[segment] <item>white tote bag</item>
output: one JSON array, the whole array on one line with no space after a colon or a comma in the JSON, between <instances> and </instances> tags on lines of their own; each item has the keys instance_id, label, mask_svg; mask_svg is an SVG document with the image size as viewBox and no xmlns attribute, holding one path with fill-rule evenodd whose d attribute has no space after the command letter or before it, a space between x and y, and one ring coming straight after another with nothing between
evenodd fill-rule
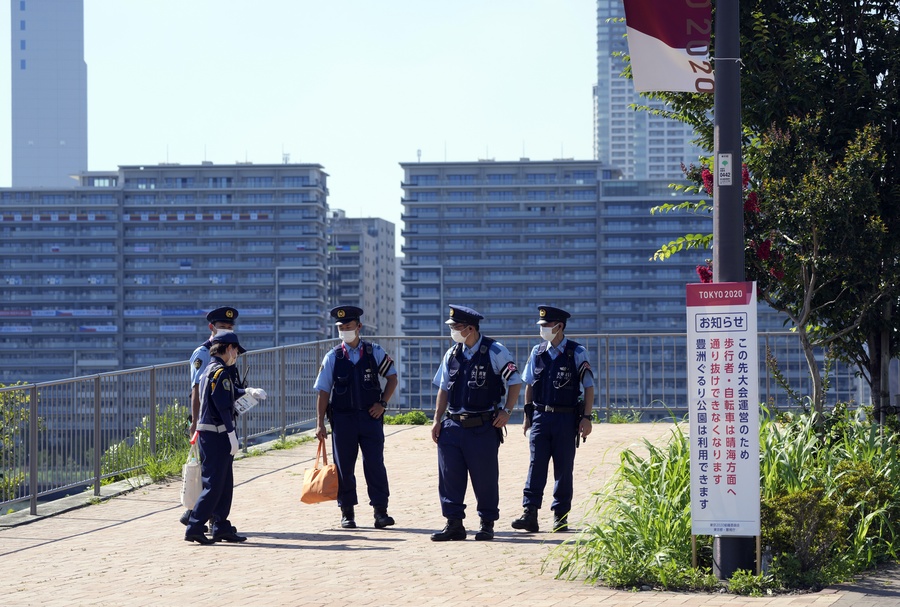
<instances>
[{"instance_id":1,"label":"white tote bag","mask_svg":"<svg viewBox=\"0 0 900 607\"><path fill-rule=\"evenodd\" d=\"M183 480L180 497L181 497L181 504L188 509L192 509L196 503L202 491L202 475L199 457L199 449L197 443L197 432L192 439L188 458L182 469Z\"/></svg>"}]
</instances>

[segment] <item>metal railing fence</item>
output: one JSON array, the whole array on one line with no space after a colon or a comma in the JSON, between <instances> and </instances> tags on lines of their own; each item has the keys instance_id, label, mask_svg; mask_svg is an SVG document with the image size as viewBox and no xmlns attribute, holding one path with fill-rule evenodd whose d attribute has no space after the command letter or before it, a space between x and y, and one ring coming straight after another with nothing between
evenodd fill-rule
<instances>
[{"instance_id":1,"label":"metal railing fence","mask_svg":"<svg viewBox=\"0 0 900 607\"><path fill-rule=\"evenodd\" d=\"M29 501L32 514L37 514L38 499L92 485L97 496L104 480L141 470L149 457L167 458L186 436L190 371L187 361L61 380L0 388L0 507L4 513L12 505ZM687 410L686 334L594 334L570 336L587 347L595 376L595 407L603 420L618 412L639 414L643 421L680 418ZM337 339L251 351L238 361L248 385L265 388L268 399L239 419L239 434L244 448L262 437L288 435L314 426L316 397L312 387L323 357L337 343ZM390 404L391 411L433 410L436 392L431 382L442 356L451 344L446 336L365 336L378 343L395 359L401 386ZM810 394L810 382L798 337L792 333L761 333L760 338L760 399L783 410L796 406L765 366L766 350L771 352L796 393ZM835 363L826 400L831 404L838 402L869 403L869 388L850 365ZM495 336L510 350L521 369L538 340L535 336Z\"/></svg>"}]
</instances>

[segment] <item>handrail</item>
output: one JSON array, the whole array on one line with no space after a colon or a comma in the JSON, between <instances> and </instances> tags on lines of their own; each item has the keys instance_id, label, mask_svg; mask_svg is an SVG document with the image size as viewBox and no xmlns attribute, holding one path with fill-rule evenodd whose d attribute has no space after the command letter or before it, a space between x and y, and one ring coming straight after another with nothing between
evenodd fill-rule
<instances>
[{"instance_id":1,"label":"handrail","mask_svg":"<svg viewBox=\"0 0 900 607\"><path fill-rule=\"evenodd\" d=\"M0 427L0 513L14 504L29 502L32 514L37 514L38 500L62 492L93 485L94 495L100 495L101 482L140 469L149 456L168 457L171 443L183 440L187 427L190 367L184 361L0 388L0 407L21 412L11 427ZM595 393L601 418L610 419L614 413L633 413L647 421L682 416L686 411L686 333L617 333L570 335L586 346L595 374ZM239 420L244 450L253 441L272 435L282 436L314 427L316 416L316 395L312 387L324 356L338 341L333 339L250 351L239 358L244 373L250 366L249 384L265 388L270 398ZM392 410L433 410L436 392L431 380L442 355L451 344L446 335L426 336L364 336L382 345L395 361L401 383L390 404ZM760 333L760 348L770 350L794 389L802 393L810 381L797 334L789 332ZM868 388L852 366L836 362L826 399L831 404L840 401L869 402ZM760 356L760 400L784 408L794 406L765 367L765 356ZM491 335L510 349L521 370L538 339L537 335Z\"/></svg>"}]
</instances>

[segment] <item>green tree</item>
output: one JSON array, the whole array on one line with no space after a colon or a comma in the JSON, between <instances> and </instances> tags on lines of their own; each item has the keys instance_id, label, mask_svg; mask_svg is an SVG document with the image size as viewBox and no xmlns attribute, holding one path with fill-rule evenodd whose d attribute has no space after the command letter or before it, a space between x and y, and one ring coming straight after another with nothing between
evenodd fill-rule
<instances>
[{"instance_id":1,"label":"green tree","mask_svg":"<svg viewBox=\"0 0 900 607\"><path fill-rule=\"evenodd\" d=\"M29 394L24 390L0 392L0 501L6 501L14 498L18 488L25 479L25 462L22 431L27 425L30 414L29 404L30 400ZM0 383L0 388L6 387Z\"/></svg>"},{"instance_id":2,"label":"green tree","mask_svg":"<svg viewBox=\"0 0 900 607\"><path fill-rule=\"evenodd\" d=\"M751 0L740 3L741 18L743 155L752 177L751 190L757 194L758 213L747 217L746 278L758 281L760 296L789 315L802 336L815 386L814 405L821 411L822 383L810 347L830 342L841 357L857 364L877 395L881 389L881 355L895 356L900 352L898 294L900 279L900 5L894 0ZM649 96L668 102L664 114L695 126L701 146L713 150L712 95L658 92ZM691 235L663 246L657 256L665 257L683 247L704 246L711 242L709 235ZM887 353L878 348L883 332L891 337ZM709 205L699 205L687 210L705 211ZM660 210L685 209L684 205Z\"/></svg>"}]
</instances>

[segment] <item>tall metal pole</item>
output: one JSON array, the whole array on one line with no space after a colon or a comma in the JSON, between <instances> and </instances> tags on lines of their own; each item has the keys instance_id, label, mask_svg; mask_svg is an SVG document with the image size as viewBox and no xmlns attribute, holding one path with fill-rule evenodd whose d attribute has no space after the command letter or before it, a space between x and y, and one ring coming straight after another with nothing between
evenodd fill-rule
<instances>
[{"instance_id":1,"label":"tall metal pole","mask_svg":"<svg viewBox=\"0 0 900 607\"><path fill-rule=\"evenodd\" d=\"M715 65L714 118L714 231L713 270L714 282L740 282L745 281L742 178L739 4L738 0L718 0L715 4ZM739 568L743 569L754 560L754 542L749 542L750 538L718 536L714 539L714 553L719 559L718 573L722 579L728 579Z\"/></svg>"},{"instance_id":2,"label":"tall metal pole","mask_svg":"<svg viewBox=\"0 0 900 607\"><path fill-rule=\"evenodd\" d=\"M744 245L742 188L740 56L739 19L738 0L717 0L716 5L715 28L714 159L714 233L713 268L714 282L735 282L744 280Z\"/></svg>"}]
</instances>

